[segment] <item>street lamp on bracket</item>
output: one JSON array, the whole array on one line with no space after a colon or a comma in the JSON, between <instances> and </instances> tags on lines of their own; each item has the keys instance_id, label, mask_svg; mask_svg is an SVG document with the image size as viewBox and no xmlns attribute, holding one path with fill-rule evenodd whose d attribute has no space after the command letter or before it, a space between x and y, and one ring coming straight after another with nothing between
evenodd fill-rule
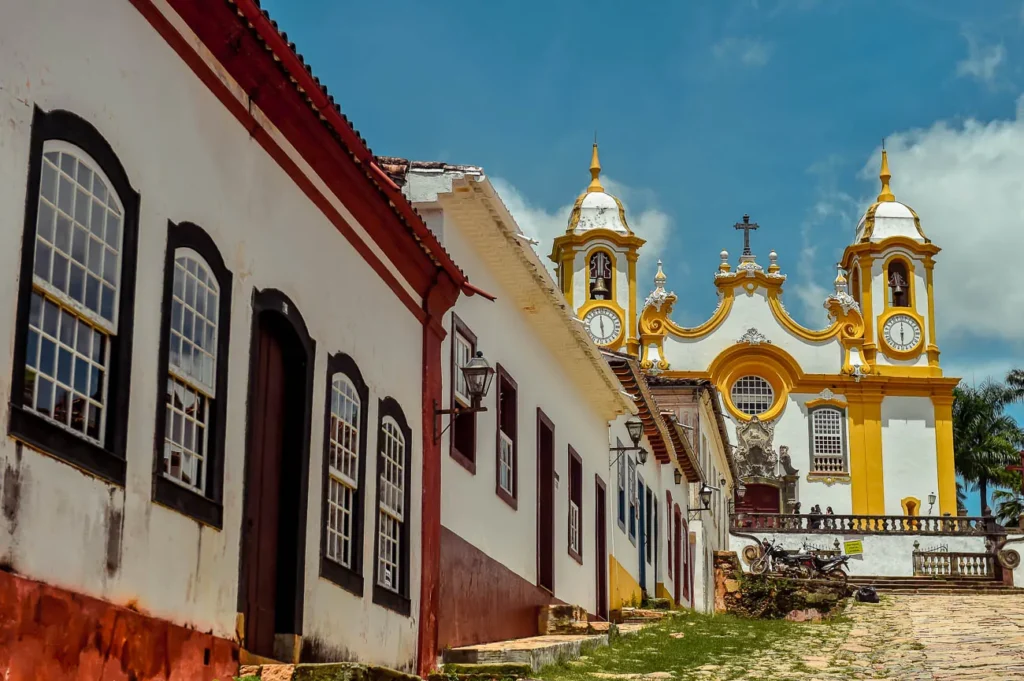
<instances>
[{"instance_id":1,"label":"street lamp on bracket","mask_svg":"<svg viewBox=\"0 0 1024 681\"><path fill-rule=\"evenodd\" d=\"M643 434L643 423L637 419L632 419L626 422L625 426L633 446L631 447L609 447L610 453L616 453L616 456L609 462L609 468L613 467L624 453L633 451L637 452L637 459L641 466L646 462L648 453L640 444Z\"/></svg>"},{"instance_id":2,"label":"street lamp on bracket","mask_svg":"<svg viewBox=\"0 0 1024 681\"><path fill-rule=\"evenodd\" d=\"M471 406L465 407L458 405L449 409L441 409L437 400L434 400L434 442L439 443L443 435L451 426L458 414L486 412L486 407L481 406L481 401L488 393L495 371L483 356L482 352L477 351L467 364L460 369L466 382L466 388L471 401ZM450 415L449 424L439 431L443 415Z\"/></svg>"},{"instance_id":3,"label":"street lamp on bracket","mask_svg":"<svg viewBox=\"0 0 1024 681\"><path fill-rule=\"evenodd\" d=\"M701 506L697 508L687 510L687 517L688 521L693 521L698 519L701 512L710 510L710 505L713 492L720 491L719 488L710 486L705 483L703 483L699 492L698 496Z\"/></svg>"}]
</instances>

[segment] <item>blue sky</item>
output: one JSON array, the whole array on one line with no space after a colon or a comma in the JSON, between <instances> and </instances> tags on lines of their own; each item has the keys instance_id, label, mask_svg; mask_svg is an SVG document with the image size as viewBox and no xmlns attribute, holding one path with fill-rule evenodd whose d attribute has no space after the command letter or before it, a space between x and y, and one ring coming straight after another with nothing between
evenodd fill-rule
<instances>
[{"instance_id":1,"label":"blue sky","mask_svg":"<svg viewBox=\"0 0 1024 681\"><path fill-rule=\"evenodd\" d=\"M773 248L787 276L786 307L806 324L819 327L825 322L821 304L844 246L851 240L857 219L878 191L877 168L881 138L888 138L895 196L916 208L926 234L943 249L935 265L937 318L945 372L979 382L1022 361L1024 290L1013 273L1024 243L1024 1L760 0L624 3L609 0L544 2L428 3L403 0L381 3L316 0L262 0L377 153L484 166L524 229L542 239L545 256L575 197L586 186L591 140L597 130L607 185L625 200L632 226L649 241L641 256L641 276L650 277L657 257L664 259L670 287L680 296L675 318L684 325L702 322L715 306L711 279L721 248L738 256L742 238L730 227L747 211L761 226L751 243L763 261Z\"/></svg>"}]
</instances>

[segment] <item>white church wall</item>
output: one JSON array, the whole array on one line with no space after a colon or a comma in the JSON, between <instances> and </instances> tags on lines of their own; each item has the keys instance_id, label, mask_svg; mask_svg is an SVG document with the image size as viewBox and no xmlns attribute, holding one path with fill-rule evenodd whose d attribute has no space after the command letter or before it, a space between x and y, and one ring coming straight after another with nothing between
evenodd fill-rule
<instances>
[{"instance_id":1,"label":"white church wall","mask_svg":"<svg viewBox=\"0 0 1024 681\"><path fill-rule=\"evenodd\" d=\"M934 407L929 397L912 397L886 396L881 405L882 419L882 451L885 512L891 515L904 515L901 500L907 497L915 497L921 502L920 515L929 515L928 495L938 493Z\"/></svg>"},{"instance_id":2,"label":"white church wall","mask_svg":"<svg viewBox=\"0 0 1024 681\"><path fill-rule=\"evenodd\" d=\"M505 285L500 281L463 232L468 227L446 216L444 246L476 285L498 297L492 302L480 296L459 298L454 311L477 337L477 346L493 367L500 364L518 384L517 462L518 470L517 508L513 508L496 494L496 389L493 385L483 404L489 410L477 415L475 475L449 455L451 430L442 437L442 525L526 581L537 584L537 412L538 406L555 426L554 464L556 475L554 521L555 596L563 601L584 606L592 613L596 607L595 552L595 473L603 479L610 495L614 489L608 470L608 425L572 381L561 361L548 349ZM583 460L581 534L583 541L583 565L568 554L569 454L570 444ZM442 351L445 401L450 398L450 333ZM451 329L451 314L445 317L446 328ZM410 175L409 184L418 183L418 177ZM472 229L494 229L486 224Z\"/></svg>"},{"instance_id":3,"label":"white church wall","mask_svg":"<svg viewBox=\"0 0 1024 681\"><path fill-rule=\"evenodd\" d=\"M109 142L141 197L127 473L124 488L88 476L60 461L0 437L0 465L19 486L14 518L0 526L0 555L20 574L122 605L131 604L153 616L234 639L237 602L253 288L279 288L297 305L316 343L305 566L304 635L347 648L363 660L401 667L415 658L419 599L421 428L421 326L346 239L159 36L132 4L114 0L74 3L40 0L6 8L0 43L0 119L6 121L0 167L0 267L8 275L0 297L0 315L9 330L0 336L3 394L7 395L13 349L16 285L22 241L32 107L66 109L91 122ZM223 529L213 529L151 502L156 398L165 378L156 374L168 220L196 222L212 236L233 275L227 403ZM371 603L374 515L369 505L364 529L367 587L361 599L318 577L326 355L339 350L353 356L370 388L368 452L376 452L376 400L389 395L399 401L412 428L410 536L412 617L403 617ZM367 486L374 488L376 458L367 455ZM364 232L340 202L336 206L359 234ZM7 398L0 400L0 422L8 423ZM292 151L265 121L269 134Z\"/></svg>"},{"instance_id":4,"label":"white church wall","mask_svg":"<svg viewBox=\"0 0 1024 681\"><path fill-rule=\"evenodd\" d=\"M923 367L929 364L924 348L935 341L928 336L928 305L926 272L923 261L904 249L896 248L888 251L877 258L873 270L875 275L872 280L873 328L879 346L875 362L882 365L912 367ZM883 266L885 261L894 254L901 254L913 265L914 311L925 321L922 331L922 353L914 359L904 360L886 357L884 353L885 347L881 339L882 330L878 328L877 319L885 310L885 305L888 298L888 287L884 274Z\"/></svg>"},{"instance_id":5,"label":"white church wall","mask_svg":"<svg viewBox=\"0 0 1024 681\"><path fill-rule=\"evenodd\" d=\"M760 540L770 538L787 550L799 550L805 544L832 549L835 541L839 541L841 547L844 541L858 540L863 542L863 553L861 557L851 556L846 573L852 576L902 577L913 577L913 559L914 543L918 542L921 551L944 547L949 552L985 553L985 536L883 535L865 535L829 533L765 533L755 532L750 534ZM742 557L743 548L753 543L749 538L731 535L730 549ZM741 559L744 570L749 571L749 565Z\"/></svg>"}]
</instances>

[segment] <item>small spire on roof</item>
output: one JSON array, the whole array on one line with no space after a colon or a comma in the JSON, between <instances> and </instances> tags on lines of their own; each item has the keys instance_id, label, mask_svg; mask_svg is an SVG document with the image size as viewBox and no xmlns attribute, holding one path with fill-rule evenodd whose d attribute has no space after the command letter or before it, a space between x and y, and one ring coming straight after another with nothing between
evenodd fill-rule
<instances>
[{"instance_id":1,"label":"small spire on roof","mask_svg":"<svg viewBox=\"0 0 1024 681\"><path fill-rule=\"evenodd\" d=\"M890 188L891 173L889 169L886 150L884 148L884 140L883 143L881 168L879 177L881 181L882 185L881 191L877 198L878 202L891 202L895 201L895 197Z\"/></svg>"},{"instance_id":2,"label":"small spire on roof","mask_svg":"<svg viewBox=\"0 0 1024 681\"><path fill-rule=\"evenodd\" d=\"M598 147L596 139L596 131L595 134L595 140L593 145L592 156L590 167L590 171L592 179L587 189L588 192L604 192L604 189L600 182L599 177L601 171L601 167L598 155Z\"/></svg>"},{"instance_id":3,"label":"small spire on roof","mask_svg":"<svg viewBox=\"0 0 1024 681\"><path fill-rule=\"evenodd\" d=\"M667 281L667 277L663 271L662 266L662 261L659 259L657 263L658 268L654 280L657 287L663 287L664 283Z\"/></svg>"}]
</instances>

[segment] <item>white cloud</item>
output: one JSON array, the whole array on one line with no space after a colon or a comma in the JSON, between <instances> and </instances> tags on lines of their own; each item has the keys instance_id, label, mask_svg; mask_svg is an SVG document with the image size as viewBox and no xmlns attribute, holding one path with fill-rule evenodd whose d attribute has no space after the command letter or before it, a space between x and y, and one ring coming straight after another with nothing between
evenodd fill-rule
<instances>
[{"instance_id":1,"label":"white cloud","mask_svg":"<svg viewBox=\"0 0 1024 681\"><path fill-rule=\"evenodd\" d=\"M960 77L971 77L988 85L994 84L998 69L1005 59L1006 53L1005 47L1001 44L989 45L980 45L974 36L966 35L968 50L968 56L956 65L956 75Z\"/></svg>"},{"instance_id":2,"label":"white cloud","mask_svg":"<svg viewBox=\"0 0 1024 681\"><path fill-rule=\"evenodd\" d=\"M980 360L959 359L942 362L944 375L948 377L959 377L969 385L979 385L986 381L1003 382L1010 369L1019 368L1021 363L1010 356Z\"/></svg>"},{"instance_id":3,"label":"white cloud","mask_svg":"<svg viewBox=\"0 0 1024 681\"><path fill-rule=\"evenodd\" d=\"M603 175L601 181L606 190L620 199L623 203L630 228L647 242L642 249L642 254L649 257L640 257L638 279L648 279L644 275L649 272L653 277L657 258L663 251L667 238L671 221L669 216L658 208L656 196L652 190L627 186ZM492 178L492 182L506 206L524 233L539 242L534 248L553 272L556 265L548 259L554 238L565 233L572 207L571 201L553 212L532 204L515 186L500 178Z\"/></svg>"},{"instance_id":4,"label":"white cloud","mask_svg":"<svg viewBox=\"0 0 1024 681\"><path fill-rule=\"evenodd\" d=\"M1020 254L1024 252L1024 141L1024 96L1019 98L1014 118L981 122L971 118L959 125L940 120L929 128L901 132L887 138L893 190L897 198L911 206L919 213L925 234L943 250L936 257L934 276L939 343L980 338L1019 344L1024 336L1024 288L1019 282ZM861 175L866 178L877 176L877 150L865 165Z\"/></svg>"},{"instance_id":5,"label":"white cloud","mask_svg":"<svg viewBox=\"0 0 1024 681\"><path fill-rule=\"evenodd\" d=\"M774 45L758 38L725 37L712 47L712 53L719 62L728 63L738 63L746 67L757 68L765 66L770 60L774 51Z\"/></svg>"}]
</instances>

